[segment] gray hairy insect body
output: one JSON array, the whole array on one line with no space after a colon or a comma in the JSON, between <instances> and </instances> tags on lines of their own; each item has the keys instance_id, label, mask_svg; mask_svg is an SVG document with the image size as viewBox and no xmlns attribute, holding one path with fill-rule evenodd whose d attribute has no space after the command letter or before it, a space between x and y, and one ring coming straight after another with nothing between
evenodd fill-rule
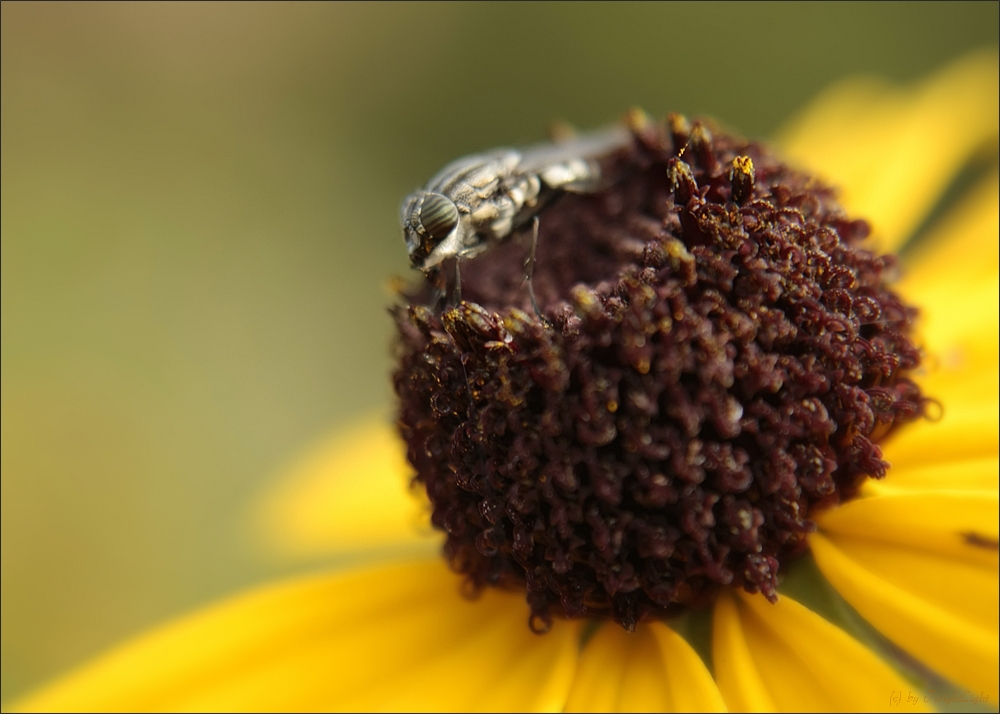
<instances>
[{"instance_id":1,"label":"gray hairy insect body","mask_svg":"<svg viewBox=\"0 0 1000 714\"><path fill-rule=\"evenodd\" d=\"M626 145L632 137L625 127L616 126L602 132L575 138L565 142L541 145L521 150L500 149L459 159L446 166L423 189L408 196L401 208L404 237L412 266L427 273L447 259L463 260L475 258L532 222L550 200L561 193L586 193L598 190L606 185L598 159Z\"/></svg>"}]
</instances>

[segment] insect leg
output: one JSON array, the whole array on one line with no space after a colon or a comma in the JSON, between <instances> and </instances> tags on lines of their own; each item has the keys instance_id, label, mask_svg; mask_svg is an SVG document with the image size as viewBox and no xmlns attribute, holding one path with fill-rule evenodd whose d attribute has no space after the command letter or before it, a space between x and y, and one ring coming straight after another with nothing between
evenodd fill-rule
<instances>
[{"instance_id":1,"label":"insect leg","mask_svg":"<svg viewBox=\"0 0 1000 714\"><path fill-rule=\"evenodd\" d=\"M460 272L460 259L456 257L455 260L454 286L453 291L453 297L455 305L461 304L462 298L461 279Z\"/></svg>"},{"instance_id":2,"label":"insect leg","mask_svg":"<svg viewBox=\"0 0 1000 714\"><path fill-rule=\"evenodd\" d=\"M431 287L430 304L435 313L440 313L444 306L448 295L448 288L446 279L442 271L439 266L436 266L425 272L427 280Z\"/></svg>"},{"instance_id":3,"label":"insect leg","mask_svg":"<svg viewBox=\"0 0 1000 714\"><path fill-rule=\"evenodd\" d=\"M536 253L539 224L539 219L536 215L532 221L532 234L529 252L524 264L525 273L524 277L532 306L537 317L544 323L545 319L539 308L534 291L532 277L536 259Z\"/></svg>"}]
</instances>

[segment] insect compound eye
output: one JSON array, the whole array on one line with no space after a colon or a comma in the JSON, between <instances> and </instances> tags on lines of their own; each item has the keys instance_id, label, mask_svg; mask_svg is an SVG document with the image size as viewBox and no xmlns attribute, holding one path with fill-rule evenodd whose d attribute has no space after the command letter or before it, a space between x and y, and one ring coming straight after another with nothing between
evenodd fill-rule
<instances>
[{"instance_id":1,"label":"insect compound eye","mask_svg":"<svg viewBox=\"0 0 1000 714\"><path fill-rule=\"evenodd\" d=\"M458 222L459 212L454 202L445 196L437 193L427 193L420 208L418 221L426 237L434 243L440 242L453 231Z\"/></svg>"}]
</instances>

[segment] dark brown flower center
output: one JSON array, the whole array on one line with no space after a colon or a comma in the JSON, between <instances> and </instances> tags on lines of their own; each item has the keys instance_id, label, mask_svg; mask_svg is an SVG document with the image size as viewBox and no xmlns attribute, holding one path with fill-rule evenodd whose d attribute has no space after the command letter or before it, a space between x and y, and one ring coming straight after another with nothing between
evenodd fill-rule
<instances>
[{"instance_id":1,"label":"dark brown flower center","mask_svg":"<svg viewBox=\"0 0 1000 714\"><path fill-rule=\"evenodd\" d=\"M781 565L804 550L813 512L853 497L866 477L884 477L887 466L876 443L899 424L919 416L924 400L909 375L920 360L909 334L915 312L885 286L895 258L874 255L862 246L869 226L846 216L828 187L782 164L763 148L672 116L666 126L636 123L634 145L606 159L606 169L621 179L601 194L564 196L542 213L533 286L548 324L533 314L523 280L524 242L513 240L462 266L464 303L439 315L426 305L430 289L422 285L393 313L399 332L395 388L400 400L399 427L417 474L433 505L433 523L447 533L445 556L475 590L486 585L526 589L533 629L544 630L553 615L608 617L630 630L644 617L668 617L710 603L722 586L737 586L774 600Z\"/></svg>"}]
</instances>

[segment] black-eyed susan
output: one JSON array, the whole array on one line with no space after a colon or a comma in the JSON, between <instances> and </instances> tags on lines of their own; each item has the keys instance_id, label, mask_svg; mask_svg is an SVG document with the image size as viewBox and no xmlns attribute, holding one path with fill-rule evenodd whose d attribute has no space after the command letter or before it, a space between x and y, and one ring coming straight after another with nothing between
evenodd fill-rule
<instances>
[{"instance_id":1,"label":"black-eyed susan","mask_svg":"<svg viewBox=\"0 0 1000 714\"><path fill-rule=\"evenodd\" d=\"M407 469L394 431L382 425L361 426L310 458L270 507L283 542L312 550L408 545L391 563L267 586L160 628L20 703L26 709L781 710L927 708L935 696L888 663L889 646L995 706L998 662L998 187L995 173L938 220L926 238L903 254L903 281L888 285L893 262L865 249L866 215L882 250L903 247L958 171L984 145L994 151L997 135L997 57L966 59L908 93L849 83L824 96L783 139L790 157L845 187L843 212L823 184L788 168L763 149L675 117L664 128L633 121L637 143L622 156L635 177L604 196L566 200L547 212L535 284L547 323L528 313L518 281L520 254L498 254L465 270L467 304L439 315L419 307L399 307L401 428L453 572L431 553L440 539L416 526L420 508L406 494ZM821 616L787 593L783 574L809 553L819 574L884 640L870 648L854 628ZM696 636L697 612L710 613L707 645Z\"/></svg>"}]
</instances>

